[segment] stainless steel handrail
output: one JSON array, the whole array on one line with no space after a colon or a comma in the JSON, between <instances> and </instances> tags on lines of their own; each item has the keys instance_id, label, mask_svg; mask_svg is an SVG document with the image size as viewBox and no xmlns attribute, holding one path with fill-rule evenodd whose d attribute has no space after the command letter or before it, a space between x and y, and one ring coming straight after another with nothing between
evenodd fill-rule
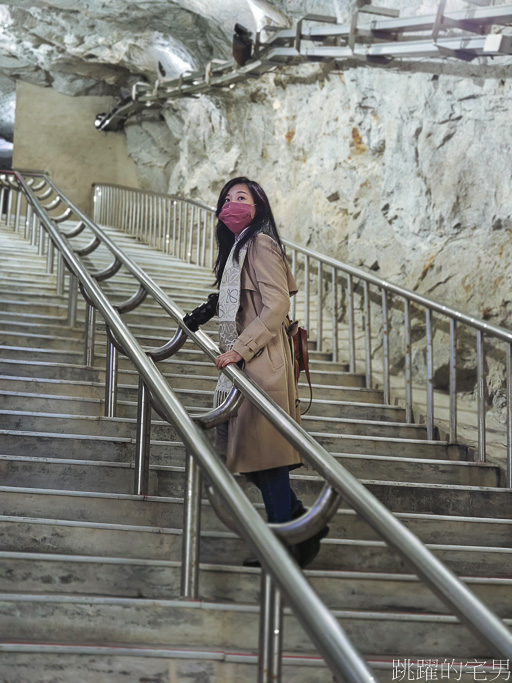
<instances>
[{"instance_id":1,"label":"stainless steel handrail","mask_svg":"<svg viewBox=\"0 0 512 683\"><path fill-rule=\"evenodd\" d=\"M507 397L512 394L512 332L393 283L289 240L283 238L295 277L303 276L304 301L302 305L292 300L292 317L297 317L300 311L313 339L316 335L317 350L330 350L333 361L338 361L340 336L338 314L340 287L346 300L347 316L349 370L357 371L356 350L355 296L358 289L354 282L362 283L360 329L364 330L364 368L367 387L374 386L373 338L371 333L373 309L371 288L377 289L380 311L378 317L383 328L382 341L382 385L385 403L391 403L390 374L390 314L398 309L391 299L396 296L403 307L404 340L403 345L406 422L413 422L412 312L422 308L425 316L426 330L426 423L428 439L435 439L434 370L434 314L443 316L450 328L447 343L449 351L449 441L454 444L458 438L457 415L457 378L456 358L457 326L463 325L474 331L476 338L478 461L486 462L486 396L485 341L505 342L502 376L504 376L507 426L506 485L512 489L512 403ZM96 184L94 188L95 220L126 230L160 249L165 240L165 252L182 258L186 250L190 258L195 243L200 258L194 259L197 264L213 267L214 223L214 207L194 200L116 185ZM194 226L189 221L182 227L180 223L193 209L211 214L211 220ZM156 201L172 201L172 212L166 216L156 216ZM135 211L133 197L144 198L145 207ZM313 296L316 307L316 321L311 314ZM324 333L328 321L331 328L330 338ZM157 231L166 236L164 240L156 235ZM211 254L209 260L201 257L207 253ZM299 265L299 254L303 263Z\"/></svg>"},{"instance_id":2,"label":"stainless steel handrail","mask_svg":"<svg viewBox=\"0 0 512 683\"><path fill-rule=\"evenodd\" d=\"M499 619L442 563L381 503L299 425L236 366L227 366L224 371L234 384L323 477L386 541L400 553L426 583L478 637L485 641L492 651L512 658L512 635ZM187 333L190 338L214 361L220 351L211 339L202 331L192 332L183 323L184 312L130 259L88 218L69 202L77 216L88 224L92 231L100 235L114 256L119 259L157 301ZM122 338L125 352L133 353L135 365L160 403L169 396L167 392L160 393L163 378L157 381L147 373L147 364L154 365L144 356L144 364L134 350L141 349L123 323L122 328L109 311L104 320L119 335L119 329L127 330L128 336ZM169 416L191 453L195 453L194 442L184 430L183 424L188 425L190 418L180 406L180 410L175 408L176 399L170 402L174 409ZM60 234L58 246L68 262L70 253L74 260L80 263ZM264 565L282 588L280 580L274 573L274 565L265 554ZM210 476L210 468L216 470L202 453L196 456ZM249 535L258 553L265 545ZM222 494L226 490L216 482L224 481L221 477L212 480ZM19 178L26 194L32 197L24 179ZM228 504L231 514L238 518L235 508ZM87 273L88 280L84 283L92 299L88 285L91 278ZM55 230L45 215L43 222ZM188 418L185 422L175 422L184 415ZM44 215L38 206L39 217ZM243 530L247 532L244 518ZM321 652L327 657L315 639ZM344 669L344 675L352 675ZM295 611L295 602L291 601Z\"/></svg>"}]
</instances>

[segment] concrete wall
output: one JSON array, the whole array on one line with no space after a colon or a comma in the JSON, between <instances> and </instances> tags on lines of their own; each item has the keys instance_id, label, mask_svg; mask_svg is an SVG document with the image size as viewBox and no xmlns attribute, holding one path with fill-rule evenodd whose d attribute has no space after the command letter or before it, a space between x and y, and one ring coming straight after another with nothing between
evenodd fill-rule
<instances>
[{"instance_id":1,"label":"concrete wall","mask_svg":"<svg viewBox=\"0 0 512 683\"><path fill-rule=\"evenodd\" d=\"M110 133L98 132L94 126L95 117L100 112L110 110L113 98L96 96L72 97L63 95L50 88L43 88L19 81L17 89L13 163L14 168L39 169L48 171L57 184L81 209L90 215L92 202L91 184L95 182L110 182L135 187L139 186L135 165L128 155L125 135L121 133Z\"/></svg>"}]
</instances>

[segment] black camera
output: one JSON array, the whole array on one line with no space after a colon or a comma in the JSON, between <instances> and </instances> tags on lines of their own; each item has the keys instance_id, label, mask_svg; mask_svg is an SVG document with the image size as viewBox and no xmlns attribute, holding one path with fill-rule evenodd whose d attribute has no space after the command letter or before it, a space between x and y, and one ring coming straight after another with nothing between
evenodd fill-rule
<instances>
[{"instance_id":1,"label":"black camera","mask_svg":"<svg viewBox=\"0 0 512 683\"><path fill-rule=\"evenodd\" d=\"M191 312L184 317L184 322L191 331L196 332L199 328L199 327L207 322L217 314L217 309L219 294L217 291L209 295L206 302L202 303Z\"/></svg>"}]
</instances>

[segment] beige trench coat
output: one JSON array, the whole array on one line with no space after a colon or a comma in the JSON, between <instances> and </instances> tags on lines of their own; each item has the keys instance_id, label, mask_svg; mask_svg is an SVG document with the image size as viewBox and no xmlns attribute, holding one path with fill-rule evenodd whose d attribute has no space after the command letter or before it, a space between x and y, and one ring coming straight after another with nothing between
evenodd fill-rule
<instances>
[{"instance_id":1,"label":"beige trench coat","mask_svg":"<svg viewBox=\"0 0 512 683\"><path fill-rule=\"evenodd\" d=\"M259 232L248 248L241 274L240 308L237 320L239 335L232 348L245 359L245 372L281 407L299 423L300 413L291 346L286 330L291 295L297 293L297 287L287 263L274 240ZM229 421L227 465L232 472L247 472L268 469L280 466L302 464L299 454L277 431L247 398L241 406L236 417Z\"/></svg>"}]
</instances>

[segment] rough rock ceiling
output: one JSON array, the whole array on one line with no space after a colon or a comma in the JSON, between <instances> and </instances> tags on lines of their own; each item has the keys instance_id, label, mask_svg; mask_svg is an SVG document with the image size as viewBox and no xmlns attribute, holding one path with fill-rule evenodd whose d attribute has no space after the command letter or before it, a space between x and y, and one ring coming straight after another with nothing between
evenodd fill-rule
<instances>
[{"instance_id":1,"label":"rough rock ceiling","mask_svg":"<svg viewBox=\"0 0 512 683\"><path fill-rule=\"evenodd\" d=\"M253 31L268 23L287 25L292 17L302 12L307 4L304 0L154 0L0 0L0 74L12 79L22 79L37 85L53 87L63 93L72 95L91 94L118 94L142 77L153 81L159 74L174 78L185 70L198 68L213 58L229 58L232 30L236 21ZM315 7L332 10L333 2L314 2Z\"/></svg>"}]
</instances>

